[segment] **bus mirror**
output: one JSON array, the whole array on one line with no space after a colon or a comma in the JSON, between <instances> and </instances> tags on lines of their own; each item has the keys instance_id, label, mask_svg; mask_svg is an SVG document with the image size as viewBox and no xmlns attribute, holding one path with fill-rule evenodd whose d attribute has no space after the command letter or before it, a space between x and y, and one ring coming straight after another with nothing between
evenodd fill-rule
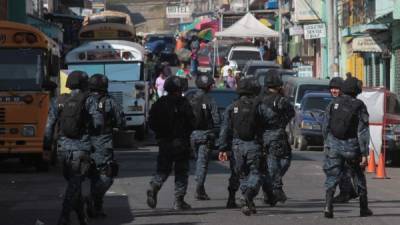
<instances>
[{"instance_id":1,"label":"bus mirror","mask_svg":"<svg viewBox=\"0 0 400 225\"><path fill-rule=\"evenodd\" d=\"M55 82L51 81L44 81L42 84L42 88L48 91L52 91L57 88L57 84Z\"/></svg>"}]
</instances>

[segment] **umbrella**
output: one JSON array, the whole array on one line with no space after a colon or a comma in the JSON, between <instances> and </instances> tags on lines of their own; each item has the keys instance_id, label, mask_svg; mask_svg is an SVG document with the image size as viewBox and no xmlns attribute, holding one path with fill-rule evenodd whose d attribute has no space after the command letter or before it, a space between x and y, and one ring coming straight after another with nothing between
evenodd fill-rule
<instances>
[{"instance_id":1,"label":"umbrella","mask_svg":"<svg viewBox=\"0 0 400 225\"><path fill-rule=\"evenodd\" d=\"M198 33L198 37L204 40L210 41L212 40L214 35L213 36L213 32L211 28L207 28L209 29L205 29L201 31Z\"/></svg>"},{"instance_id":2,"label":"umbrella","mask_svg":"<svg viewBox=\"0 0 400 225\"><path fill-rule=\"evenodd\" d=\"M183 48L181 49L176 51L176 54L178 58L181 62L185 62L190 61L191 55L191 51L187 49Z\"/></svg>"},{"instance_id":3,"label":"umbrella","mask_svg":"<svg viewBox=\"0 0 400 225\"><path fill-rule=\"evenodd\" d=\"M194 36L198 35L199 31L200 30L194 29L187 31L186 34L186 39L189 39L190 40L192 36Z\"/></svg>"}]
</instances>

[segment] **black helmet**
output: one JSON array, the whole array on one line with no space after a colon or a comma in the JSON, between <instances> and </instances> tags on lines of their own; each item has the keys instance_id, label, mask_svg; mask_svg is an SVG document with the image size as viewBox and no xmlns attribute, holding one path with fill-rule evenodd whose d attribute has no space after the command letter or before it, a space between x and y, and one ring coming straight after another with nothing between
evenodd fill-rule
<instances>
[{"instance_id":1,"label":"black helmet","mask_svg":"<svg viewBox=\"0 0 400 225\"><path fill-rule=\"evenodd\" d=\"M257 80L252 77L248 77L240 80L239 80L236 91L240 95L256 95L260 93L261 88Z\"/></svg>"},{"instance_id":2,"label":"black helmet","mask_svg":"<svg viewBox=\"0 0 400 225\"><path fill-rule=\"evenodd\" d=\"M354 77L353 77L346 79L343 83L342 88L342 92L345 94L350 95L355 97L356 96L362 92L362 82L356 78Z\"/></svg>"},{"instance_id":3,"label":"black helmet","mask_svg":"<svg viewBox=\"0 0 400 225\"><path fill-rule=\"evenodd\" d=\"M210 87L210 86L214 84L214 80L211 75L205 74L201 74L197 75L195 83L198 88L202 89L206 89Z\"/></svg>"},{"instance_id":4,"label":"black helmet","mask_svg":"<svg viewBox=\"0 0 400 225\"><path fill-rule=\"evenodd\" d=\"M95 74L89 78L88 85L90 90L93 91L105 91L105 93L108 89L108 79L105 75L101 74Z\"/></svg>"},{"instance_id":5,"label":"black helmet","mask_svg":"<svg viewBox=\"0 0 400 225\"><path fill-rule=\"evenodd\" d=\"M329 87L332 88L336 88L341 89L344 81L343 80L341 77L335 77L331 79L329 83Z\"/></svg>"},{"instance_id":6,"label":"black helmet","mask_svg":"<svg viewBox=\"0 0 400 225\"><path fill-rule=\"evenodd\" d=\"M182 82L180 78L176 76L169 76L165 81L164 86L164 90L170 93L178 91L182 91Z\"/></svg>"},{"instance_id":7,"label":"black helmet","mask_svg":"<svg viewBox=\"0 0 400 225\"><path fill-rule=\"evenodd\" d=\"M74 71L69 74L66 83L66 87L72 90L75 89L79 89L83 90L87 88L88 84L88 76L86 72L80 71L76 70L78 71Z\"/></svg>"},{"instance_id":8,"label":"black helmet","mask_svg":"<svg viewBox=\"0 0 400 225\"><path fill-rule=\"evenodd\" d=\"M281 79L279 71L274 69L270 69L272 70L267 71L266 76L264 82L264 86L270 88L279 87L283 85L282 79Z\"/></svg>"},{"instance_id":9,"label":"black helmet","mask_svg":"<svg viewBox=\"0 0 400 225\"><path fill-rule=\"evenodd\" d=\"M181 88L182 92L183 92L187 91L189 86L188 81L188 79L181 77L178 78L181 80Z\"/></svg>"}]
</instances>

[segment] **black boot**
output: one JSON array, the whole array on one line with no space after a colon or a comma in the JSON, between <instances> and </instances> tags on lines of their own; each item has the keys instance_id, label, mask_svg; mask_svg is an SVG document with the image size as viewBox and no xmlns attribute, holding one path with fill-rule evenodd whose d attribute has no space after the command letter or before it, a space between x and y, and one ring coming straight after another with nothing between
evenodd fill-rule
<instances>
[{"instance_id":1,"label":"black boot","mask_svg":"<svg viewBox=\"0 0 400 225\"><path fill-rule=\"evenodd\" d=\"M161 188L153 184L151 184L150 187L151 188L147 190L147 205L151 208L155 208L157 205L157 196L158 192L160 189Z\"/></svg>"},{"instance_id":2,"label":"black boot","mask_svg":"<svg viewBox=\"0 0 400 225\"><path fill-rule=\"evenodd\" d=\"M273 207L277 204L277 200L272 190L271 192L270 190L268 191L263 192L264 196L263 201L265 204L269 204L272 208Z\"/></svg>"},{"instance_id":3,"label":"black boot","mask_svg":"<svg viewBox=\"0 0 400 225\"><path fill-rule=\"evenodd\" d=\"M277 189L273 191L273 195L275 196L275 201L278 202L285 203L287 199L287 197L283 190L281 189Z\"/></svg>"},{"instance_id":4,"label":"black boot","mask_svg":"<svg viewBox=\"0 0 400 225\"><path fill-rule=\"evenodd\" d=\"M324 211L324 216L327 218L333 218L333 203L334 191L330 190L329 189L326 193L326 203Z\"/></svg>"},{"instance_id":5,"label":"black boot","mask_svg":"<svg viewBox=\"0 0 400 225\"><path fill-rule=\"evenodd\" d=\"M236 192L235 191L231 191L230 189L229 194L229 195L226 207L226 208L230 209L228 208L236 208L239 206L236 203L235 196Z\"/></svg>"},{"instance_id":6,"label":"black boot","mask_svg":"<svg viewBox=\"0 0 400 225\"><path fill-rule=\"evenodd\" d=\"M253 202L253 192L249 189L244 193L243 198L244 196L244 203L241 208L242 213L247 216L250 216L254 211L254 213L256 212L254 203Z\"/></svg>"},{"instance_id":7,"label":"black boot","mask_svg":"<svg viewBox=\"0 0 400 225\"><path fill-rule=\"evenodd\" d=\"M365 195L360 195L360 200L359 198L360 204L360 217L365 217L372 216L373 214L373 213L368 207L368 197Z\"/></svg>"},{"instance_id":8,"label":"black boot","mask_svg":"<svg viewBox=\"0 0 400 225\"><path fill-rule=\"evenodd\" d=\"M184 197L182 196L178 196L180 197L176 197L174 204L174 210L186 210L191 209L191 206L187 203L184 201Z\"/></svg>"},{"instance_id":9,"label":"black boot","mask_svg":"<svg viewBox=\"0 0 400 225\"><path fill-rule=\"evenodd\" d=\"M210 198L205 191L205 190L204 186L197 186L196 191L195 198L198 200L210 200Z\"/></svg>"}]
</instances>

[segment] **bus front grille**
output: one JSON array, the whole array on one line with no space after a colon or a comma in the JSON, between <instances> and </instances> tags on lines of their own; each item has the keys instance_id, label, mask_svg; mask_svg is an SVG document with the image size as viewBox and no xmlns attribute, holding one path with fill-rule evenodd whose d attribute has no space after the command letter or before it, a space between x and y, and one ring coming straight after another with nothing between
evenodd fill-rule
<instances>
[{"instance_id":1,"label":"bus front grille","mask_svg":"<svg viewBox=\"0 0 400 225\"><path fill-rule=\"evenodd\" d=\"M5 108L0 108L0 123L4 123L5 121Z\"/></svg>"},{"instance_id":2,"label":"bus front grille","mask_svg":"<svg viewBox=\"0 0 400 225\"><path fill-rule=\"evenodd\" d=\"M123 104L123 92L109 92L109 93L116 101L116 102L122 106Z\"/></svg>"}]
</instances>

